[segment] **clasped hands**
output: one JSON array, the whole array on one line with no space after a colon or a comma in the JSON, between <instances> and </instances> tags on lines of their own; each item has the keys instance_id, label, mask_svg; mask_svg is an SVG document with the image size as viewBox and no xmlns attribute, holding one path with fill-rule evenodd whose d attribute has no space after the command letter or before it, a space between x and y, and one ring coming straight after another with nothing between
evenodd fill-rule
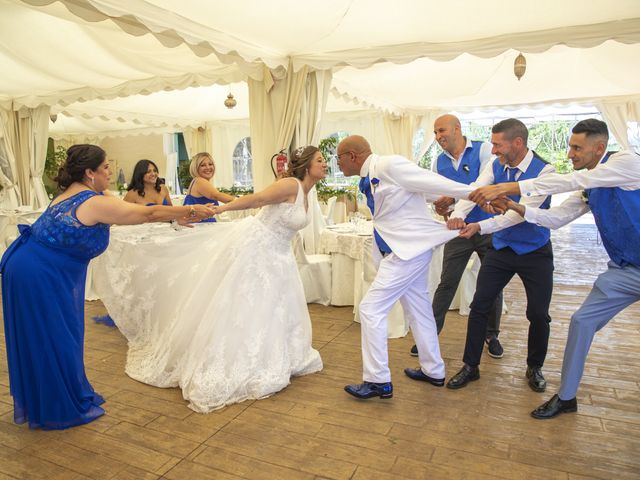
<instances>
[{"instance_id":1,"label":"clasped hands","mask_svg":"<svg viewBox=\"0 0 640 480\"><path fill-rule=\"evenodd\" d=\"M181 226L192 228L193 227L192 222L198 222L205 219L213 217L216 213L215 209L216 207L212 204L207 204L203 205L199 204L194 204L196 205L191 205L191 210L188 216L182 217L176 220L177 224Z\"/></svg>"},{"instance_id":2,"label":"clasped hands","mask_svg":"<svg viewBox=\"0 0 640 480\"><path fill-rule=\"evenodd\" d=\"M469 200L475 202L484 211L491 214L504 214L512 207L517 204L507 196L508 193L503 186L503 184L496 184L478 188L469 195ZM460 230L459 236L465 238L470 238L481 230L479 223L465 223L464 219L460 218L452 218L447 220L447 227L451 230ZM443 197L437 200L434 204L437 213L444 216L448 216L448 210L446 213L441 213L442 207L436 204L440 201L443 206L442 200L448 197Z\"/></svg>"}]
</instances>

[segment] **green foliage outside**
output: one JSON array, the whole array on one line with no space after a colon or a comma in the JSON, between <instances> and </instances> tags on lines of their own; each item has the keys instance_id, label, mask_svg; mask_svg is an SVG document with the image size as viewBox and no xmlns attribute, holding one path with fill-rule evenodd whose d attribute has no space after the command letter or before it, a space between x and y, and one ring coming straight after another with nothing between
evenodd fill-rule
<instances>
[{"instance_id":1,"label":"green foliage outside","mask_svg":"<svg viewBox=\"0 0 640 480\"><path fill-rule=\"evenodd\" d=\"M325 178L316 185L317 194L320 201L326 202L330 197L343 195L352 201L355 197L356 191L354 185L336 186L330 186ZM321 140L318 146L327 163L327 172L328 176L332 175L335 162L337 143L338 145L339 140L338 136L333 136L333 135Z\"/></svg>"},{"instance_id":2,"label":"green foliage outside","mask_svg":"<svg viewBox=\"0 0 640 480\"><path fill-rule=\"evenodd\" d=\"M59 145L55 148L53 139L49 137L48 141L43 181L47 193L50 197L58 193L58 189L57 185L53 179L58 175L58 172L66 160L67 156L67 152L65 148Z\"/></svg>"},{"instance_id":3,"label":"green foliage outside","mask_svg":"<svg viewBox=\"0 0 640 480\"><path fill-rule=\"evenodd\" d=\"M528 146L536 152L539 156L553 165L558 173L567 173L573 171L572 164L567 157L568 143L571 133L571 129L576 123L575 119L544 121L528 124L529 134ZM474 140L491 141L491 125L484 125L471 122L463 126L463 134L469 138ZM430 168L431 162L435 160L442 150L435 140L425 154L419 161L419 165L425 168ZM416 139L416 144L421 144L422 137Z\"/></svg>"}]
</instances>

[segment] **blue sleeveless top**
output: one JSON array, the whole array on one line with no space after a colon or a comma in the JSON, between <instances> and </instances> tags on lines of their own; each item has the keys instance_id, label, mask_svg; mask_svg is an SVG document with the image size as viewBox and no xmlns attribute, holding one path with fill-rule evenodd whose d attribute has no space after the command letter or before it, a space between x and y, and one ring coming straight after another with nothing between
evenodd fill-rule
<instances>
[{"instance_id":1,"label":"blue sleeveless top","mask_svg":"<svg viewBox=\"0 0 640 480\"><path fill-rule=\"evenodd\" d=\"M164 198L163 201L162 205L166 206L170 205L169 204L166 198ZM154 206L158 204L152 202L150 203L145 204L145 206Z\"/></svg>"}]
</instances>

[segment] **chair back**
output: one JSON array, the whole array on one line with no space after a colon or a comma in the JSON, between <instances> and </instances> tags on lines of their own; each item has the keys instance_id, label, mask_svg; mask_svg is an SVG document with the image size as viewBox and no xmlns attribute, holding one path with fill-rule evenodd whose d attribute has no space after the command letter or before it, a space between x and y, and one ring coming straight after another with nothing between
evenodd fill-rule
<instances>
[{"instance_id":1,"label":"chair back","mask_svg":"<svg viewBox=\"0 0 640 480\"><path fill-rule=\"evenodd\" d=\"M334 223L334 214L336 206L337 198L337 196L332 196L334 197L330 197L327 201L327 212L325 216L325 221L327 225L333 225Z\"/></svg>"},{"instance_id":2,"label":"chair back","mask_svg":"<svg viewBox=\"0 0 640 480\"><path fill-rule=\"evenodd\" d=\"M304 245L303 238L301 232L297 232L292 241L292 247L297 264L309 264L309 261L304 250Z\"/></svg>"}]
</instances>

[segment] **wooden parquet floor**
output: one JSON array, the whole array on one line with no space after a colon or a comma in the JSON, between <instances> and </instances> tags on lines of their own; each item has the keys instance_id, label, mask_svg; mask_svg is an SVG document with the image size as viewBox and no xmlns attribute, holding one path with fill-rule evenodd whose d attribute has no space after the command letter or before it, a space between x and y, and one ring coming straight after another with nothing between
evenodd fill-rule
<instances>
[{"instance_id":1,"label":"wooden parquet floor","mask_svg":"<svg viewBox=\"0 0 640 480\"><path fill-rule=\"evenodd\" d=\"M506 351L501 361L483 356L481 380L457 392L406 379L401 370L418 364L407 352L413 343L411 336L388 341L395 392L392 400L357 401L343 392L343 385L361 380L360 329L352 320L351 307L339 308L310 305L314 331L314 346L321 351L325 367L321 373L294 379L288 388L266 400L244 402L207 415L189 411L178 389L159 389L139 383L124 375L126 343L117 330L93 323L91 316L105 312L101 302L86 303L86 368L93 386L106 397L107 415L90 424L59 432L33 431L13 423L3 338L0 365L0 478L53 479L355 479L385 478L402 479L640 479L640 340L638 303L620 314L595 338L579 395L579 412L540 422L529 417L529 411L556 392L569 318L587 294L596 275L607 263L593 226L576 224L554 233L556 281L552 305L552 332L548 357L544 369L549 385L547 394L533 393L525 383L526 329L524 292L520 280L513 280L505 291L509 312L503 318L501 339ZM451 311L440 341L450 376L460 367L467 319Z\"/></svg>"}]
</instances>

